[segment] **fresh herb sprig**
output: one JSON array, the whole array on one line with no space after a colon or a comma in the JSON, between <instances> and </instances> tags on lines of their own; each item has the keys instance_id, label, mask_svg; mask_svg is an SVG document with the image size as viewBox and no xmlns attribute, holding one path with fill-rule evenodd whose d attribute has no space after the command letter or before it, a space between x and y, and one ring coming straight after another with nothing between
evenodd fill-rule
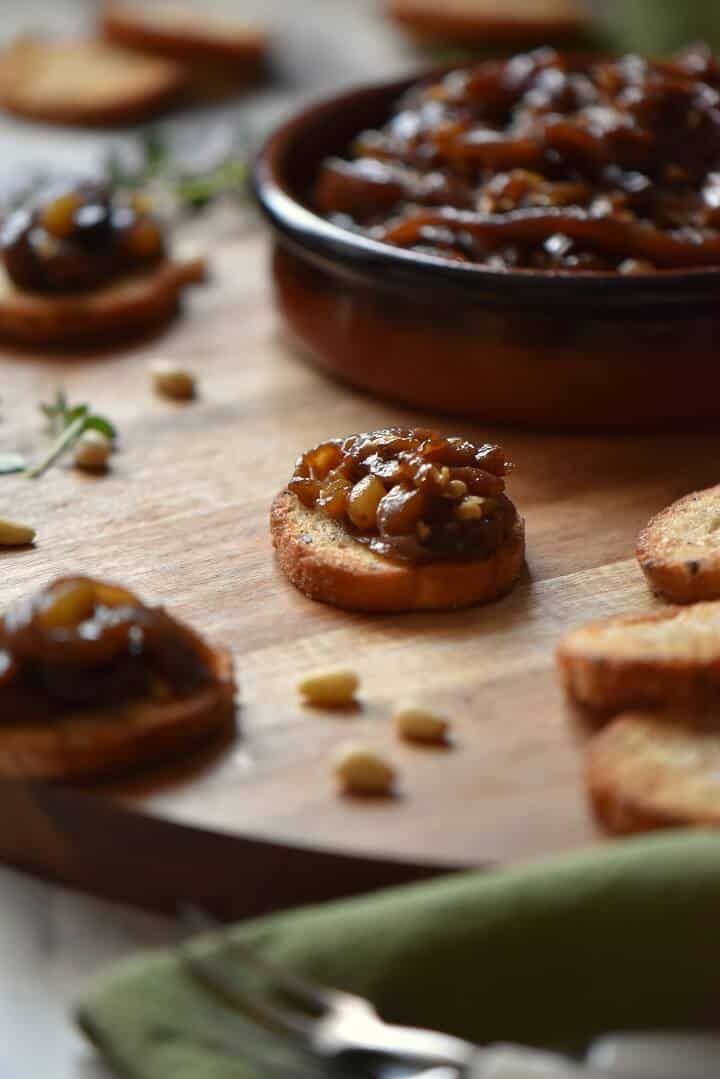
<instances>
[{"instance_id":1,"label":"fresh herb sprig","mask_svg":"<svg viewBox=\"0 0 720 1079\"><path fill-rule=\"evenodd\" d=\"M55 440L47 452L38 463L28 470L26 474L30 478L39 478L68 452L85 432L91 430L98 431L114 443L117 437L117 429L106 417L94 412L88 404L70 405L62 388L57 393L53 403L41 403L39 407L47 419L50 430L55 436Z\"/></svg>"},{"instance_id":2,"label":"fresh herb sprig","mask_svg":"<svg viewBox=\"0 0 720 1079\"><path fill-rule=\"evenodd\" d=\"M221 153L209 153L207 160L200 165L189 166L159 131L153 128L140 135L131 155L112 152L106 160L106 172L109 180L116 188L147 193L153 189L175 200L181 210L199 210L220 198L229 197L245 200L247 196L248 156L244 143L239 143Z\"/></svg>"}]
</instances>

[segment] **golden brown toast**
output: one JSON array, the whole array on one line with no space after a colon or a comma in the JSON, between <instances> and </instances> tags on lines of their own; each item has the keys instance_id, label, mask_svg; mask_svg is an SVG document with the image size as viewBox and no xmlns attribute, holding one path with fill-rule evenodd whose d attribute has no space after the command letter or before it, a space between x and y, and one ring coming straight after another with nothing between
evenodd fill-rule
<instances>
[{"instance_id":1,"label":"golden brown toast","mask_svg":"<svg viewBox=\"0 0 720 1079\"><path fill-rule=\"evenodd\" d=\"M674 503L655 516L641 533L638 542L636 552L640 565L652 589L673 602L683 604L720 598L720 485L687 496Z\"/></svg>"},{"instance_id":2,"label":"golden brown toast","mask_svg":"<svg viewBox=\"0 0 720 1079\"><path fill-rule=\"evenodd\" d=\"M199 691L191 697L170 699L160 702L150 700L132 701L122 706L91 712L79 712L52 723L23 724L22 719L12 722L3 716L0 725L0 777L62 781L80 778L100 777L164 760L205 741L233 723L235 688L232 657L222 649L214 652L217 684Z\"/></svg>"},{"instance_id":3,"label":"golden brown toast","mask_svg":"<svg viewBox=\"0 0 720 1079\"><path fill-rule=\"evenodd\" d=\"M512 542L484 561L414 565L397 563L376 554L358 542L338 523L320 511L306 508L294 494L284 490L275 498L271 513L271 532L280 566L292 583L309 598L347 609L384 612L458 608L491 601L508 592L519 576L524 563L524 523L518 519Z\"/></svg>"},{"instance_id":4,"label":"golden brown toast","mask_svg":"<svg viewBox=\"0 0 720 1079\"><path fill-rule=\"evenodd\" d=\"M451 40L472 45L506 42L510 45L549 38L554 40L579 34L589 25L588 11L575 0L386 0L386 9L390 17L421 40Z\"/></svg>"},{"instance_id":5,"label":"golden brown toast","mask_svg":"<svg viewBox=\"0 0 720 1079\"><path fill-rule=\"evenodd\" d=\"M644 616L619 616L588 624L572 631L561 642L557 651L558 667L568 692L579 704L604 713L617 713L629 708L644 707L665 709L674 705L697 711L720 703L720 603L702 603L691 607L672 607Z\"/></svg>"},{"instance_id":6,"label":"golden brown toast","mask_svg":"<svg viewBox=\"0 0 720 1079\"><path fill-rule=\"evenodd\" d=\"M263 64L268 44L267 35L260 27L239 18L221 17L209 12L200 2L189 4L170 2L153 3L125 2L105 3L101 16L101 29L106 39L116 44L150 54L170 58L186 64L220 63L233 68L240 80L256 74Z\"/></svg>"},{"instance_id":7,"label":"golden brown toast","mask_svg":"<svg viewBox=\"0 0 720 1079\"><path fill-rule=\"evenodd\" d=\"M132 124L162 113L181 99L186 88L186 76L181 66L171 60L141 55L102 41L86 40L49 40L27 36L18 40L0 52L0 107L20 116L47 123L86 126L111 126Z\"/></svg>"},{"instance_id":8,"label":"golden brown toast","mask_svg":"<svg viewBox=\"0 0 720 1079\"><path fill-rule=\"evenodd\" d=\"M112 342L144 332L164 323L175 313L183 288L205 280L205 262L200 257L180 262L166 260L151 270L131 275L92 291L64 294L41 294L17 289L0 267L0 339L30 346L79 345Z\"/></svg>"},{"instance_id":9,"label":"golden brown toast","mask_svg":"<svg viewBox=\"0 0 720 1079\"><path fill-rule=\"evenodd\" d=\"M625 834L666 827L689 826L720 826L720 733L687 726L688 716L683 723L670 723L667 719L640 714L628 714L620 717L592 739L586 750L585 777L588 794L596 815L611 832Z\"/></svg>"}]
</instances>

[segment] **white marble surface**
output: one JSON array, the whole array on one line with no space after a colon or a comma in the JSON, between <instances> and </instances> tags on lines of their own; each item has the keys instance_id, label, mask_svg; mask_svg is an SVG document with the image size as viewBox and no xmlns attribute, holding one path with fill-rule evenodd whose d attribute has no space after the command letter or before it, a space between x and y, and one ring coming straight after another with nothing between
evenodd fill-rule
<instances>
[{"instance_id":1,"label":"white marble surface","mask_svg":"<svg viewBox=\"0 0 720 1079\"><path fill-rule=\"evenodd\" d=\"M3 1079L107 1079L108 1074L74 1028L71 1020L73 1003L91 976L105 964L141 949L169 944L178 937L175 924L168 920L77 895L7 869L0 869L0 1074Z\"/></svg>"}]
</instances>

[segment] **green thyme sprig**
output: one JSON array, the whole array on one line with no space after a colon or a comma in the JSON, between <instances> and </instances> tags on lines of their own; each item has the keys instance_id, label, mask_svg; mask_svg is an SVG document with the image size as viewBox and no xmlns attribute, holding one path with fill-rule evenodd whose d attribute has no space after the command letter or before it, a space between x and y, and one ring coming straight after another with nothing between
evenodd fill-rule
<instances>
[{"instance_id":1,"label":"green thyme sprig","mask_svg":"<svg viewBox=\"0 0 720 1079\"><path fill-rule=\"evenodd\" d=\"M202 166L190 167L182 161L165 137L156 129L150 129L139 137L131 155L112 152L106 160L105 170L110 183L118 189L147 192L155 189L175 200L181 209L198 210L223 197L231 197L243 200L247 197L248 153L242 142L220 156L212 156Z\"/></svg>"},{"instance_id":2,"label":"green thyme sprig","mask_svg":"<svg viewBox=\"0 0 720 1079\"><path fill-rule=\"evenodd\" d=\"M47 452L40 461L26 472L27 478L38 478L61 459L87 430L96 430L114 443L117 437L117 431L114 425L105 417L93 411L89 404L70 405L64 392L61 388L52 403L41 403L39 407L47 419L50 431L55 435L55 440Z\"/></svg>"}]
</instances>

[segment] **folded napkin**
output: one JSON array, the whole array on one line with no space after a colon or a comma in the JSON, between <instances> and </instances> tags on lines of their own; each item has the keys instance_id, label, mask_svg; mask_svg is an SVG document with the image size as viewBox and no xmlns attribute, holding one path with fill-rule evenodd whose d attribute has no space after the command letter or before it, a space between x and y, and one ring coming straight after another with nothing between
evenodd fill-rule
<instances>
[{"instance_id":1,"label":"folded napkin","mask_svg":"<svg viewBox=\"0 0 720 1079\"><path fill-rule=\"evenodd\" d=\"M509 1041L552 1046L576 1044L611 1029L716 1025L720 1004L720 838L714 833L682 833L610 843L548 862L492 873L471 873L265 918L234 928L231 933L249 941L278 962L303 971L323 983L356 992L372 1000L388 1020L442 1029L473 1041ZM234 1016L190 977L172 952L153 952L113 968L90 987L78 1009L79 1024L123 1079L265 1079L265 1072L215 1046L219 1033L236 1028ZM202 940L200 948L219 957L233 977L245 977L234 956L225 954L227 935L214 932Z\"/></svg>"},{"instance_id":2,"label":"folded napkin","mask_svg":"<svg viewBox=\"0 0 720 1079\"><path fill-rule=\"evenodd\" d=\"M638 51L646 55L660 55L667 54L695 41L704 40L716 51L720 51L720 4L715 0L604 0L595 6L605 27L609 31L613 45L618 49Z\"/></svg>"}]
</instances>

